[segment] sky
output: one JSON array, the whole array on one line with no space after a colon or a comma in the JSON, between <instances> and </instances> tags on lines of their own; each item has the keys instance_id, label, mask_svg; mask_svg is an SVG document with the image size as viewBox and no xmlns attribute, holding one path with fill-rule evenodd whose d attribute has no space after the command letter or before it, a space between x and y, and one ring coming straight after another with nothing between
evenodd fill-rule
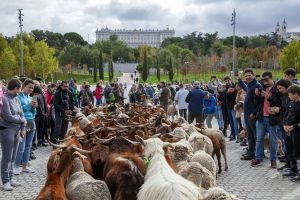
<instances>
[{"instance_id":1,"label":"sky","mask_svg":"<svg viewBox=\"0 0 300 200\"><path fill-rule=\"evenodd\" d=\"M23 30L27 32L36 29L47 30L60 33L75 32L81 34L83 38L91 43L95 42L95 30L107 27L111 29L163 29L167 27L174 28L176 36L182 36L194 31L198 31L204 33L213 33L218 31L220 37L224 37L232 35L232 30L231 21L233 9L236 8L236 34L241 36L248 35L254 35L270 33L274 31L278 20L281 25L284 18L287 20L287 30L291 32L300 32L300 0L104 0L0 0L0 33L6 36L12 36L19 32L18 21L18 8L22 8L24 13Z\"/></svg>"}]
</instances>

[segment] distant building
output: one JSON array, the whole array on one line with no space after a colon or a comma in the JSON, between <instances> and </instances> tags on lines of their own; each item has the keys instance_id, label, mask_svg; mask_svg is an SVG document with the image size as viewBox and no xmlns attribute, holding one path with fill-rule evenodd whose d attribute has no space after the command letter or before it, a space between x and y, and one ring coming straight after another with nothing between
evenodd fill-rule
<instances>
[{"instance_id":1,"label":"distant building","mask_svg":"<svg viewBox=\"0 0 300 200\"><path fill-rule=\"evenodd\" d=\"M281 27L278 21L275 29L275 32L282 37L282 39L286 41L287 42L291 42L293 40L298 40L299 42L300 38L300 32L287 32L287 24L285 19L284 18L283 23Z\"/></svg>"},{"instance_id":2,"label":"distant building","mask_svg":"<svg viewBox=\"0 0 300 200\"><path fill-rule=\"evenodd\" d=\"M174 29L169 29L169 26L165 29L161 30L145 30L141 29L137 30L138 29L131 30L119 29L113 30L107 28L107 27L99 30L97 28L96 33L96 41L101 41L108 40L111 35L117 35L118 39L124 42L129 46L133 48L136 48L141 45L148 45L152 47L160 47L160 46L164 39L172 37L174 37L175 33Z\"/></svg>"}]
</instances>

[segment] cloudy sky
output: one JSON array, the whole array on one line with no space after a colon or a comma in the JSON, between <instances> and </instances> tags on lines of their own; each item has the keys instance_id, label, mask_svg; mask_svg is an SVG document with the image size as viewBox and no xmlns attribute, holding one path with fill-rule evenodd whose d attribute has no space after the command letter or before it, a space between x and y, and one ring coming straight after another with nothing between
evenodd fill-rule
<instances>
[{"instance_id":1,"label":"cloudy sky","mask_svg":"<svg viewBox=\"0 0 300 200\"><path fill-rule=\"evenodd\" d=\"M281 24L286 17L288 31L300 31L300 0L104 0L0 0L0 33L9 36L15 35L19 31L18 26L17 8L23 8L24 18L24 30L28 32L34 29L40 29L63 33L70 32L78 32L87 40L89 34L89 43L95 42L95 30L103 27L107 27L113 29L162 29L168 26L175 29L176 36L181 36L194 31L207 32L211 33L218 31L221 38L232 34L232 27L230 26L231 14L235 7L237 15L236 21L237 25L236 31L238 35L252 35L269 33L273 31L278 20Z\"/></svg>"}]
</instances>

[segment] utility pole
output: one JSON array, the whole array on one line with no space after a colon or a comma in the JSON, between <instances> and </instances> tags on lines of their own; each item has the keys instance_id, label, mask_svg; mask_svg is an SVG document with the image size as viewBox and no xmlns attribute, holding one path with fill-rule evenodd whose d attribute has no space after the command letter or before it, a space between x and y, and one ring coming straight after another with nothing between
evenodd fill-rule
<instances>
[{"instance_id":1,"label":"utility pole","mask_svg":"<svg viewBox=\"0 0 300 200\"><path fill-rule=\"evenodd\" d=\"M22 16L24 16L24 14L22 14L22 10L24 9L16 9L19 11L18 16L19 21L20 33L20 49L21 55L20 53L21 57L20 55L21 59L20 57L21 60L20 65L20 74L18 75L24 75L23 57L23 49L22 45L23 47L22 36L22 25L23 27L22 20L23 22Z\"/></svg>"},{"instance_id":2,"label":"utility pole","mask_svg":"<svg viewBox=\"0 0 300 200\"><path fill-rule=\"evenodd\" d=\"M233 64L232 68L234 76L235 76L235 28L236 22L235 20L236 16L235 7L234 10L232 14L232 17L231 24L233 27L233 56L232 54L233 60Z\"/></svg>"}]
</instances>

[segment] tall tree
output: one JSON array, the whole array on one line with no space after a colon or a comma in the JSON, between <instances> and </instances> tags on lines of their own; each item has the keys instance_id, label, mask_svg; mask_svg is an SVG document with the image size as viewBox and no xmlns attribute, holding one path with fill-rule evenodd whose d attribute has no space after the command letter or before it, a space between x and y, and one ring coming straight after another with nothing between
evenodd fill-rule
<instances>
[{"instance_id":1,"label":"tall tree","mask_svg":"<svg viewBox=\"0 0 300 200\"><path fill-rule=\"evenodd\" d=\"M104 73L103 58L103 53L101 49L100 48L99 59L99 66L98 64L99 72L99 78L100 80L104 80Z\"/></svg>"},{"instance_id":2,"label":"tall tree","mask_svg":"<svg viewBox=\"0 0 300 200\"><path fill-rule=\"evenodd\" d=\"M94 82L97 82L97 58L94 58L93 69L93 76Z\"/></svg>"},{"instance_id":3,"label":"tall tree","mask_svg":"<svg viewBox=\"0 0 300 200\"><path fill-rule=\"evenodd\" d=\"M169 65L168 70L169 80L172 81L173 81L174 73L173 65L172 58L171 56L169 59Z\"/></svg>"},{"instance_id":4,"label":"tall tree","mask_svg":"<svg viewBox=\"0 0 300 200\"><path fill-rule=\"evenodd\" d=\"M300 70L300 42L293 40L289 45L284 48L280 54L279 59L280 65L282 69L293 68L297 70L297 71Z\"/></svg>"},{"instance_id":5,"label":"tall tree","mask_svg":"<svg viewBox=\"0 0 300 200\"><path fill-rule=\"evenodd\" d=\"M145 83L148 77L148 72L147 57L147 51L145 51L144 56L142 68L142 79Z\"/></svg>"},{"instance_id":6,"label":"tall tree","mask_svg":"<svg viewBox=\"0 0 300 200\"><path fill-rule=\"evenodd\" d=\"M114 77L114 74L113 63L111 59L110 59L108 63L108 69L109 81L111 84Z\"/></svg>"},{"instance_id":7,"label":"tall tree","mask_svg":"<svg viewBox=\"0 0 300 200\"><path fill-rule=\"evenodd\" d=\"M160 70L158 58L156 58L156 72L157 80L160 81Z\"/></svg>"}]
</instances>

